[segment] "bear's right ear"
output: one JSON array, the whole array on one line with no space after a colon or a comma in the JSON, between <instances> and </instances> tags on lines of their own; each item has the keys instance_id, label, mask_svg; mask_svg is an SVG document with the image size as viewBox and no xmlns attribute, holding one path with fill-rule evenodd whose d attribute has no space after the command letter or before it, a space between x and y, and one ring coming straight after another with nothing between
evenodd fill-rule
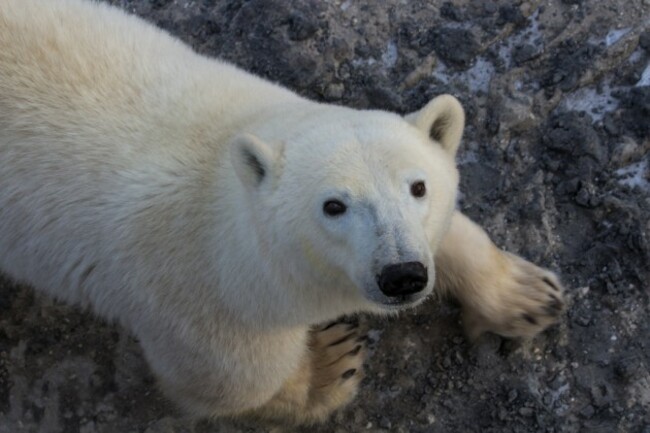
<instances>
[{"instance_id":1,"label":"bear's right ear","mask_svg":"<svg viewBox=\"0 0 650 433\"><path fill-rule=\"evenodd\" d=\"M258 138L250 134L243 134L236 137L231 144L230 151L231 162L240 181L247 187L255 187L261 184L269 175L273 165L274 159L274 153L270 146Z\"/></svg>"},{"instance_id":2,"label":"bear's right ear","mask_svg":"<svg viewBox=\"0 0 650 433\"><path fill-rule=\"evenodd\" d=\"M405 120L424 132L428 136L437 142L454 158L461 140L465 122L465 116L464 111L459 101L454 97L450 95L441 95L433 99L418 111L405 116Z\"/></svg>"}]
</instances>

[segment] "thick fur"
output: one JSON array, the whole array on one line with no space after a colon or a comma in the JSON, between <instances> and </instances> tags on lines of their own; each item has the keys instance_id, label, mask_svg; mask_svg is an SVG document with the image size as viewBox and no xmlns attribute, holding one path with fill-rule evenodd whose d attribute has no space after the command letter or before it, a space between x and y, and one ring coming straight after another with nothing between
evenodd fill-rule
<instances>
[{"instance_id":1,"label":"thick fur","mask_svg":"<svg viewBox=\"0 0 650 433\"><path fill-rule=\"evenodd\" d=\"M112 7L78 0L2 0L0 6L0 268L13 277L66 301L90 307L101 316L118 321L139 337L146 356L167 395L194 416L248 415L265 419L301 423L321 420L353 397L362 374L363 340L347 324L313 329L314 324L359 311L387 312L418 304L431 292L435 279L465 304L465 319L472 336L489 329L509 336L532 335L554 321L558 309L547 309L551 294L561 303L561 293L548 289L560 285L552 274L496 249L482 231L453 210L458 179L454 161L464 125L463 110L453 97L441 96L405 119L391 113L354 110L309 102L289 91L219 61L202 57L161 31ZM381 294L375 278L384 265L410 261L421 261L429 269L429 281L424 291L397 301ZM345 201L349 211L336 219L323 214L323 203L332 197ZM415 199L408 191L414 181L425 181L428 195ZM503 323L508 314L520 322Z\"/></svg>"}]
</instances>

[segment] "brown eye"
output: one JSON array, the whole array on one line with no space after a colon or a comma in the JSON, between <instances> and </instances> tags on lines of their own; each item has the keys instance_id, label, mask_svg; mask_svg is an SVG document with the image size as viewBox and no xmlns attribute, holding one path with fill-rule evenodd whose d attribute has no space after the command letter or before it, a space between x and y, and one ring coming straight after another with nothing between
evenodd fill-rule
<instances>
[{"instance_id":1,"label":"brown eye","mask_svg":"<svg viewBox=\"0 0 650 433\"><path fill-rule=\"evenodd\" d=\"M346 212L347 208L345 204L338 200L329 200L324 203L323 208L324 213L329 216L333 217L338 216Z\"/></svg>"},{"instance_id":2,"label":"brown eye","mask_svg":"<svg viewBox=\"0 0 650 433\"><path fill-rule=\"evenodd\" d=\"M419 198L424 197L426 193L426 187L424 182L422 181L417 181L412 184L410 189L411 193L414 197Z\"/></svg>"}]
</instances>

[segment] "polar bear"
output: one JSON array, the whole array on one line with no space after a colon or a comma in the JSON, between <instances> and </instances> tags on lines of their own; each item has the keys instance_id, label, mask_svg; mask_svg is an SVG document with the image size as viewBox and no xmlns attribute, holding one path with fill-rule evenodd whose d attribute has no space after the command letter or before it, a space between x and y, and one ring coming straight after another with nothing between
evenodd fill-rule
<instances>
[{"instance_id":1,"label":"polar bear","mask_svg":"<svg viewBox=\"0 0 650 433\"><path fill-rule=\"evenodd\" d=\"M308 101L289 91L215 59L203 57L161 31L117 9L83 0L2 0L0 10L0 268L10 276L62 300L91 308L100 316L120 323L139 338L146 358L167 395L193 416L248 416L283 424L318 422L353 398L362 376L364 345L357 327L343 323L317 325L356 312L389 313L419 304L436 288L458 298L463 306L463 320L471 337L488 330L508 336L532 336L557 320L562 308L562 287L554 274L496 248L484 232L455 209L458 174L454 161L464 126L463 109L455 98L443 94L407 117L380 111L362 111Z\"/></svg>"}]
</instances>

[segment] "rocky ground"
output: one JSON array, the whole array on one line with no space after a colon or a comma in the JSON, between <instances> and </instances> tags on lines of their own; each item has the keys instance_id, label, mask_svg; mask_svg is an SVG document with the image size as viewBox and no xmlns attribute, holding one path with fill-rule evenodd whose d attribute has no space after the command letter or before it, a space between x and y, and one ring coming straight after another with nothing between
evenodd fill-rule
<instances>
[{"instance_id":1,"label":"rocky ground","mask_svg":"<svg viewBox=\"0 0 650 433\"><path fill-rule=\"evenodd\" d=\"M303 432L650 432L650 4L649 0L456 0L449 2L421 0L248 0L107 0L170 31L202 53L219 56L314 99L357 107L410 112L438 93L453 93L466 105L468 124L459 160L462 174L462 209L488 229L498 245L558 271L569 289L570 306L562 323L530 342L516 342L488 335L472 346L463 337L456 306L451 302L430 303L397 319L361 318L370 331L371 353L359 399L327 424ZM136 432L157 433L258 432L254 427L223 422L194 424L181 418L159 393L136 344L123 329L106 324L79 310L55 303L25 288L0 279L0 433L39 432Z\"/></svg>"}]
</instances>

